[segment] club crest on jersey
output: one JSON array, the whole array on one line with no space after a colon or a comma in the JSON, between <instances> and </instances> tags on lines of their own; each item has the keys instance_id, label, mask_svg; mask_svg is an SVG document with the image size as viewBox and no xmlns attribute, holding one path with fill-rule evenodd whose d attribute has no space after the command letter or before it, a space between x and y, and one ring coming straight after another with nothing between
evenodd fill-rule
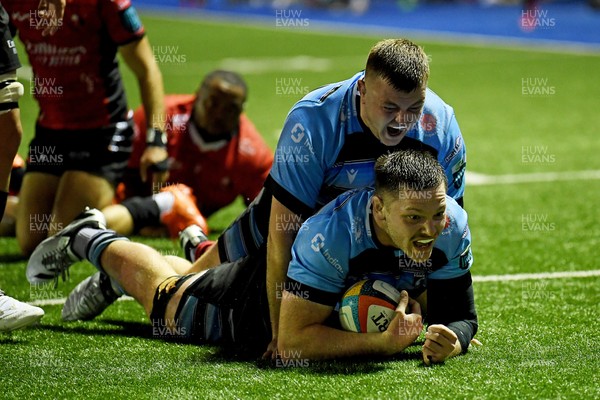
<instances>
[{"instance_id":1,"label":"club crest on jersey","mask_svg":"<svg viewBox=\"0 0 600 400\"><path fill-rule=\"evenodd\" d=\"M420 121L421 128L422 128L426 135L431 135L435 134L437 126L437 120L433 114L428 113L424 113L421 118Z\"/></svg>"},{"instance_id":2,"label":"club crest on jersey","mask_svg":"<svg viewBox=\"0 0 600 400\"><path fill-rule=\"evenodd\" d=\"M441 234L443 235L447 235L451 233L455 223L454 224L454 220L447 214L446 213L445 220L445 225L443 230Z\"/></svg>"}]
</instances>

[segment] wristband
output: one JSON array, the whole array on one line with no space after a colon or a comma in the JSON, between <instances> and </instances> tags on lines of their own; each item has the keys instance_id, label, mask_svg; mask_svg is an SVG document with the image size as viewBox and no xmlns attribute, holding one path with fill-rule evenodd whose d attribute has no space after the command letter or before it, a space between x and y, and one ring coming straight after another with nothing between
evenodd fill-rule
<instances>
[{"instance_id":1,"label":"wristband","mask_svg":"<svg viewBox=\"0 0 600 400\"><path fill-rule=\"evenodd\" d=\"M147 129L146 138L146 146L155 146L163 148L167 147L167 137L166 133L157 128L151 127Z\"/></svg>"}]
</instances>

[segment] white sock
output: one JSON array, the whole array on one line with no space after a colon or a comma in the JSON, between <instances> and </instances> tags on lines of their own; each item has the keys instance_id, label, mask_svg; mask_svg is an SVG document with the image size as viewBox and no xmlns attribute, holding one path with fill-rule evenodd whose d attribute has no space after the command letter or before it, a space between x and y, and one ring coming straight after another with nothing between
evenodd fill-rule
<instances>
[{"instance_id":1,"label":"white sock","mask_svg":"<svg viewBox=\"0 0 600 400\"><path fill-rule=\"evenodd\" d=\"M174 196L171 192L167 191L163 191L153 195L152 197L159 209L161 218L164 214L170 212L172 209L175 201Z\"/></svg>"}]
</instances>

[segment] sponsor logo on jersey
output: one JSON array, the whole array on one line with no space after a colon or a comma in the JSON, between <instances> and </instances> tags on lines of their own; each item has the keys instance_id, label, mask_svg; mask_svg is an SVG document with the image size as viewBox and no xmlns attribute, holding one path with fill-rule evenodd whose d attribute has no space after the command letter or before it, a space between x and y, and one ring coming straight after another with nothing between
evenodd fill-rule
<instances>
[{"instance_id":1,"label":"sponsor logo on jersey","mask_svg":"<svg viewBox=\"0 0 600 400\"><path fill-rule=\"evenodd\" d=\"M357 169L352 169L350 170L346 170L347 177L350 184L352 184L354 181L357 175L358 171Z\"/></svg>"},{"instance_id":2,"label":"sponsor logo on jersey","mask_svg":"<svg viewBox=\"0 0 600 400\"><path fill-rule=\"evenodd\" d=\"M311 248L316 252L320 252L320 250L324 247L325 243L325 239L323 235L320 233L318 233L312 238L311 243Z\"/></svg>"},{"instance_id":3,"label":"sponsor logo on jersey","mask_svg":"<svg viewBox=\"0 0 600 400\"><path fill-rule=\"evenodd\" d=\"M303 125L299 123L296 123L292 129L291 132L291 139L296 143L300 143L304 137L305 136L304 129Z\"/></svg>"},{"instance_id":4,"label":"sponsor logo on jersey","mask_svg":"<svg viewBox=\"0 0 600 400\"><path fill-rule=\"evenodd\" d=\"M460 269L468 269L472 263L472 254L470 244L460 256L459 261L459 265Z\"/></svg>"},{"instance_id":5,"label":"sponsor logo on jersey","mask_svg":"<svg viewBox=\"0 0 600 400\"><path fill-rule=\"evenodd\" d=\"M455 144L453 148L447 156L445 157L444 162L446 163L450 162L450 160L456 156L462 147L463 142L462 141L462 137L458 136L455 141Z\"/></svg>"},{"instance_id":6,"label":"sponsor logo on jersey","mask_svg":"<svg viewBox=\"0 0 600 400\"><path fill-rule=\"evenodd\" d=\"M465 173L466 165L465 159L461 159L459 163L455 165L452 169L453 179L453 184L456 189L462 188Z\"/></svg>"}]
</instances>

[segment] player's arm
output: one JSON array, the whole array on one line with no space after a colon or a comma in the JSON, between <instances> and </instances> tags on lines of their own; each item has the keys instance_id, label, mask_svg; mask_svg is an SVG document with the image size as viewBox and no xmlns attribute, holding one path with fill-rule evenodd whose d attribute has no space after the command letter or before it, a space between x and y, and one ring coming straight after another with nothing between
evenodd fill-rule
<instances>
[{"instance_id":1,"label":"player's arm","mask_svg":"<svg viewBox=\"0 0 600 400\"><path fill-rule=\"evenodd\" d=\"M291 257L291 250L293 242L302 222L313 213L317 198L324 179L323 160L325 151L322 137L312 132L320 132L324 129L315 118L311 118L311 110L306 107L293 108L288 116L281 133L276 150L271 172L265 184L273 194L270 214L269 231L267 242L267 288L272 327L273 340L264 356L267 357L277 346L279 311L281 295ZM285 155L294 152L291 160Z\"/></svg>"},{"instance_id":2,"label":"player's arm","mask_svg":"<svg viewBox=\"0 0 600 400\"><path fill-rule=\"evenodd\" d=\"M413 313L405 314L409 301L407 292L403 291L395 316L386 331L374 333L357 333L345 331L330 327L323 324L333 310L333 306L316 303L286 291L283 296L281 307L279 334L279 355L284 358L321 359L326 359L355 356L388 356L400 352L413 343L421 329L413 329L420 326L422 329L420 310L418 303L410 300Z\"/></svg>"},{"instance_id":3,"label":"player's arm","mask_svg":"<svg viewBox=\"0 0 600 400\"><path fill-rule=\"evenodd\" d=\"M144 36L139 40L134 41L119 47L120 54L137 79L142 101L146 116L148 136L147 140L148 145L143 154L140 163L140 171L143 181L147 181L147 169L152 166L157 173L153 175L153 182L164 182L167 178L167 166L166 161L168 156L166 148L166 142L161 134L165 128L165 121L164 92L162 76L152 52L148 39Z\"/></svg>"},{"instance_id":4,"label":"player's arm","mask_svg":"<svg viewBox=\"0 0 600 400\"><path fill-rule=\"evenodd\" d=\"M428 312L427 317L428 327L423 348L423 359L426 364L446 361L446 359L466 352L470 342L477 331L478 323L474 299L471 275L469 272L457 278L436 280L432 279L428 280L427 301Z\"/></svg>"},{"instance_id":5,"label":"player's arm","mask_svg":"<svg viewBox=\"0 0 600 400\"><path fill-rule=\"evenodd\" d=\"M266 279L269 308L272 332L272 342L267 351L274 352L277 346L281 300L289 264L292 258L291 251L292 245L297 233L296 225L300 225L300 217L291 211L273 196L271 208L269 227L269 234L267 244L267 275ZM298 221L298 224L286 224L284 225L277 221ZM265 357L270 356L266 352Z\"/></svg>"},{"instance_id":6,"label":"player's arm","mask_svg":"<svg viewBox=\"0 0 600 400\"><path fill-rule=\"evenodd\" d=\"M42 36L53 35L62 26L65 7L66 5L66 0L40 0L38 8L40 19L38 23L37 29L44 28L42 32Z\"/></svg>"}]
</instances>

